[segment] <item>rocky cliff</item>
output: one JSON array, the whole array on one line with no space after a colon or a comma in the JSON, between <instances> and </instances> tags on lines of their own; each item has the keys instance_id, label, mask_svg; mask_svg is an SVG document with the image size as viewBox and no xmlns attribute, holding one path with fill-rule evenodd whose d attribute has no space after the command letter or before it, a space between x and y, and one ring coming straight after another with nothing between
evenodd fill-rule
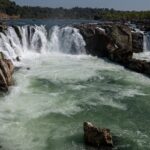
<instances>
[{"instance_id":1,"label":"rocky cliff","mask_svg":"<svg viewBox=\"0 0 150 150\"><path fill-rule=\"evenodd\" d=\"M150 63L142 60L137 60L132 57L134 52L139 52L143 51L143 35L140 34L142 33L133 33L129 27L125 25L119 25L121 24L115 25L116 24L106 25L85 24L81 24L83 25L75 25L76 28L80 30L80 32L84 38L86 43L86 49L87 53L92 55L95 56L101 57L105 57L112 61L116 63L118 63L131 70L148 75L149 77L150 75Z\"/></svg>"},{"instance_id":2,"label":"rocky cliff","mask_svg":"<svg viewBox=\"0 0 150 150\"><path fill-rule=\"evenodd\" d=\"M9 60L7 60L5 59L3 54L1 52L0 54L0 91L8 91L8 87L13 84L12 76L14 69L14 67L11 61Z\"/></svg>"}]
</instances>

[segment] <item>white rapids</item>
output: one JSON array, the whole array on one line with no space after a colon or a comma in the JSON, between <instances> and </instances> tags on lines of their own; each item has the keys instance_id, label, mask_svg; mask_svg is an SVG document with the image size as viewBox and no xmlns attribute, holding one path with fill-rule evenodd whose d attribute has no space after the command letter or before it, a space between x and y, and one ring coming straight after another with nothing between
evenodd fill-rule
<instances>
[{"instance_id":1,"label":"white rapids","mask_svg":"<svg viewBox=\"0 0 150 150\"><path fill-rule=\"evenodd\" d=\"M0 51L2 51L8 59L14 60L17 56L22 57L23 57L29 53L34 53L32 52L41 53L55 53L60 52L58 53L76 54L80 54L85 53L85 43L82 37L78 31L78 30L69 26L60 28L62 27L55 26L49 30L47 30L44 26L40 25L42 26L37 26L9 27L7 31L4 32L6 33L0 33Z\"/></svg>"},{"instance_id":2,"label":"white rapids","mask_svg":"<svg viewBox=\"0 0 150 150\"><path fill-rule=\"evenodd\" d=\"M143 52L139 53L134 53L133 57L137 59L145 60L150 61L150 32L145 33L143 32L141 30L141 33L143 33Z\"/></svg>"},{"instance_id":3,"label":"white rapids","mask_svg":"<svg viewBox=\"0 0 150 150\"><path fill-rule=\"evenodd\" d=\"M82 139L83 135L82 125L84 121L88 121L97 122L100 126L110 128L115 135L119 135L121 139L125 136L128 141L124 140L119 143L118 148L125 147L126 149L133 150L134 145L131 140L135 140L135 149L145 149L150 146L150 138L146 124L149 124L149 93L150 79L137 73L131 72L126 70L122 67L98 58L86 55L85 50L85 42L78 30L71 27L61 27L55 26L48 30L45 26L24 26L22 27L9 27L5 33L0 33L0 50L4 53L6 57L12 60L15 65L21 65L20 69L14 73L15 85L11 87L8 94L0 97L0 142L1 150L88 150ZM21 62L15 62L18 55L21 59ZM146 119L147 123L144 122Z\"/></svg>"}]
</instances>

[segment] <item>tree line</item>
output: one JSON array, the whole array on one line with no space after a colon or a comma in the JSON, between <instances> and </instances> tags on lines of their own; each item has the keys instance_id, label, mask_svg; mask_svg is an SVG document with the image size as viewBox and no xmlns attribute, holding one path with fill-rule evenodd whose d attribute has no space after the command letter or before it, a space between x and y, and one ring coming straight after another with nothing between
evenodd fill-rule
<instances>
[{"instance_id":1,"label":"tree line","mask_svg":"<svg viewBox=\"0 0 150 150\"><path fill-rule=\"evenodd\" d=\"M149 20L150 18L150 11L120 11L112 9L103 8L97 9L99 8L81 8L77 7L69 9L64 8L60 7L58 8L40 7L22 6L16 5L16 3L9 0L0 0L0 11L9 15L17 15L21 17L19 18L46 18L71 19L94 19L99 20L97 19L104 20L113 20L111 21L118 20Z\"/></svg>"}]
</instances>

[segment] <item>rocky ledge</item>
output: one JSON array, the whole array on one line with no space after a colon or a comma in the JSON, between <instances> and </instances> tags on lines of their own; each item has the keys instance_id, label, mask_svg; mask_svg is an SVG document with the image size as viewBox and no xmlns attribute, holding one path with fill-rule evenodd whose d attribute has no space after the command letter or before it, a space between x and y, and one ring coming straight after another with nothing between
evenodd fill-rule
<instances>
[{"instance_id":1,"label":"rocky ledge","mask_svg":"<svg viewBox=\"0 0 150 150\"><path fill-rule=\"evenodd\" d=\"M141 33L137 33L132 31L129 26L125 25L117 24L112 24L108 25L102 24L83 24L79 25L75 25L74 27L78 29L82 35L86 43L86 50L88 54L99 57L103 57L107 58L113 62L120 64L129 69L135 71L139 73L142 73L147 75L150 76L150 63L142 60L137 60L133 58L133 53L142 52L143 50L143 36Z\"/></svg>"},{"instance_id":2,"label":"rocky ledge","mask_svg":"<svg viewBox=\"0 0 150 150\"><path fill-rule=\"evenodd\" d=\"M103 128L105 129L102 129L95 127L92 123L88 122L84 122L83 126L84 130L84 139L86 144L99 148L107 150L112 150L113 145L112 136L109 129Z\"/></svg>"},{"instance_id":3,"label":"rocky ledge","mask_svg":"<svg viewBox=\"0 0 150 150\"><path fill-rule=\"evenodd\" d=\"M8 87L12 85L13 84L12 75L14 70L14 66L11 61L11 60L4 59L6 58L4 56L1 52L0 55L0 91L8 92L6 91L8 91Z\"/></svg>"}]
</instances>

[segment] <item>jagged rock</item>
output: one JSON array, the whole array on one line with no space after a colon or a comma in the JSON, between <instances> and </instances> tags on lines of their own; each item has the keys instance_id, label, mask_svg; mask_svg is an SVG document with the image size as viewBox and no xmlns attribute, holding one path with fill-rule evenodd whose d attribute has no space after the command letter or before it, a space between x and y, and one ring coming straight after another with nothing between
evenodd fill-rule
<instances>
[{"instance_id":1,"label":"jagged rock","mask_svg":"<svg viewBox=\"0 0 150 150\"><path fill-rule=\"evenodd\" d=\"M8 86L4 75L1 69L0 70L0 91L7 91L8 90Z\"/></svg>"},{"instance_id":2,"label":"jagged rock","mask_svg":"<svg viewBox=\"0 0 150 150\"><path fill-rule=\"evenodd\" d=\"M4 22L0 22L0 32L5 32L3 31L7 29L7 26Z\"/></svg>"},{"instance_id":3,"label":"jagged rock","mask_svg":"<svg viewBox=\"0 0 150 150\"><path fill-rule=\"evenodd\" d=\"M90 24L84 25L76 25L75 27L79 29L81 34L82 34L84 39L86 43L86 47L87 53L95 56L102 57L106 57L115 62L121 63L122 64L127 61L127 60L132 58L133 53L132 48L132 40L131 29L128 27L124 25L88 25ZM101 29L102 27L103 29L103 30Z\"/></svg>"},{"instance_id":4,"label":"jagged rock","mask_svg":"<svg viewBox=\"0 0 150 150\"><path fill-rule=\"evenodd\" d=\"M109 37L105 34L105 32L100 29L99 29L97 25L84 24L82 25L76 25L75 27L79 29L86 43L86 49L87 53L93 55L93 56L104 57L107 55L107 46L111 47L113 50L114 46L111 41Z\"/></svg>"},{"instance_id":5,"label":"jagged rock","mask_svg":"<svg viewBox=\"0 0 150 150\"><path fill-rule=\"evenodd\" d=\"M29 70L32 68L28 67L25 69Z\"/></svg>"},{"instance_id":6,"label":"jagged rock","mask_svg":"<svg viewBox=\"0 0 150 150\"><path fill-rule=\"evenodd\" d=\"M133 59L133 52L140 52L143 47L143 37L142 33L132 33L130 28L124 25L112 25L114 24L108 25L102 25L84 24L82 25L75 25L75 27L79 29L80 32L85 40L87 53L96 56L101 57L105 57L114 62L116 62L126 67L127 68L136 72L145 74L149 76L150 76L150 62L145 61L143 60L139 60Z\"/></svg>"},{"instance_id":7,"label":"jagged rock","mask_svg":"<svg viewBox=\"0 0 150 150\"><path fill-rule=\"evenodd\" d=\"M0 90L3 91L7 91L9 86L12 85L12 76L14 69L14 67L11 61L9 60L7 60L4 58L2 53L0 53Z\"/></svg>"},{"instance_id":8,"label":"jagged rock","mask_svg":"<svg viewBox=\"0 0 150 150\"><path fill-rule=\"evenodd\" d=\"M147 75L150 76L150 62L148 62L144 60L141 60L133 59L128 62L126 67L131 70L133 70L139 73L142 73Z\"/></svg>"},{"instance_id":9,"label":"jagged rock","mask_svg":"<svg viewBox=\"0 0 150 150\"><path fill-rule=\"evenodd\" d=\"M19 56L17 56L16 59L19 63L21 60Z\"/></svg>"},{"instance_id":10,"label":"jagged rock","mask_svg":"<svg viewBox=\"0 0 150 150\"><path fill-rule=\"evenodd\" d=\"M124 25L119 25L121 24L116 25L115 24L111 25L105 25L101 27L104 28L106 31L106 33L108 36L119 49L123 49L132 50L132 39L131 30L128 26Z\"/></svg>"},{"instance_id":11,"label":"jagged rock","mask_svg":"<svg viewBox=\"0 0 150 150\"><path fill-rule=\"evenodd\" d=\"M113 145L112 137L109 129L102 129L95 127L92 123L88 122L84 122L83 129L84 127L84 137L85 143L99 148L107 149L109 149L107 148L112 149Z\"/></svg>"},{"instance_id":12,"label":"jagged rock","mask_svg":"<svg viewBox=\"0 0 150 150\"><path fill-rule=\"evenodd\" d=\"M144 38L143 40L143 34L139 32L132 32L132 48L133 52L137 53L142 52L143 52L143 42Z\"/></svg>"},{"instance_id":13,"label":"jagged rock","mask_svg":"<svg viewBox=\"0 0 150 150\"><path fill-rule=\"evenodd\" d=\"M116 62L120 64L125 65L128 61L132 59L133 53L131 50L125 49L116 49L114 50L109 52L109 56L108 57L111 61Z\"/></svg>"}]
</instances>

